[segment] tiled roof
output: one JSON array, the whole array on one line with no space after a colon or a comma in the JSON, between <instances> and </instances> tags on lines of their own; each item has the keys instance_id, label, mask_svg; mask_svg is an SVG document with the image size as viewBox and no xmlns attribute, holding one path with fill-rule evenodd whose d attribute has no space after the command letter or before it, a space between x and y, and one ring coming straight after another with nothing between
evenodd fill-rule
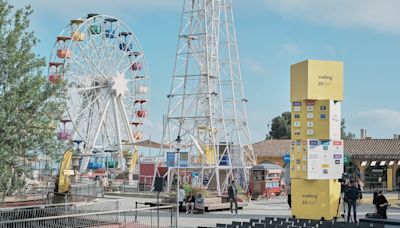
<instances>
[{"instance_id":1,"label":"tiled roof","mask_svg":"<svg viewBox=\"0 0 400 228\"><path fill-rule=\"evenodd\" d=\"M371 158L380 159L400 159L400 139L353 139L351 140L344 140L344 152L354 158L365 159L373 159ZM267 140L259 142L253 144L253 149L256 156L275 157L281 157L289 152L290 148L290 140Z\"/></svg>"}]
</instances>

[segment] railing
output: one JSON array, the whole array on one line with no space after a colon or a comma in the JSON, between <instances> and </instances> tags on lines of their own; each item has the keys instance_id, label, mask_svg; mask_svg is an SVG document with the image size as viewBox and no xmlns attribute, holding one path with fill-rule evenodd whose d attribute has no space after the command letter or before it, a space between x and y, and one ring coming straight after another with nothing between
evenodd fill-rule
<instances>
[{"instance_id":1,"label":"railing","mask_svg":"<svg viewBox=\"0 0 400 228\"><path fill-rule=\"evenodd\" d=\"M49 227L53 228L70 227L101 227L106 228L117 227L121 228L130 227L176 227L176 210L175 205L166 206L145 208L141 208L129 210L86 213L82 214L75 214L58 216L54 216L38 218L20 219L16 220L0 221L0 228L23 228L27 227L34 228L44 228Z\"/></svg>"},{"instance_id":2,"label":"railing","mask_svg":"<svg viewBox=\"0 0 400 228\"><path fill-rule=\"evenodd\" d=\"M65 203L57 204L50 204L34 206L29 206L8 208L4 208L0 210L0 218L3 220L17 220L33 218L38 218L63 215L85 213L91 213L98 212L113 211L118 210L118 201L112 200L104 200L106 201L94 202Z\"/></svg>"}]
</instances>

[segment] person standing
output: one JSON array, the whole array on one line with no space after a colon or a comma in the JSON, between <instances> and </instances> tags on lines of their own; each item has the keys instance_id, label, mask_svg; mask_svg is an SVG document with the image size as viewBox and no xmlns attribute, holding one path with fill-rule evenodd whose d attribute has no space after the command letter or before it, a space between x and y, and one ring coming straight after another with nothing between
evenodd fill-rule
<instances>
[{"instance_id":1,"label":"person standing","mask_svg":"<svg viewBox=\"0 0 400 228\"><path fill-rule=\"evenodd\" d=\"M289 209L291 209L291 183L289 183L289 185L287 187L287 202L289 206Z\"/></svg>"},{"instance_id":2,"label":"person standing","mask_svg":"<svg viewBox=\"0 0 400 228\"><path fill-rule=\"evenodd\" d=\"M238 210L237 197L237 189L233 180L229 186L228 191L228 199L230 202L230 208L232 216L233 214L233 202L235 205L235 211L237 215L238 213L237 208Z\"/></svg>"},{"instance_id":3,"label":"person standing","mask_svg":"<svg viewBox=\"0 0 400 228\"><path fill-rule=\"evenodd\" d=\"M386 211L389 204L387 200L384 195L383 196L382 190L380 190L377 197L376 196L375 202L374 200L377 210L378 214L384 219L387 219L387 216Z\"/></svg>"},{"instance_id":4,"label":"person standing","mask_svg":"<svg viewBox=\"0 0 400 228\"><path fill-rule=\"evenodd\" d=\"M351 214L351 210L353 207L353 211L354 223L357 223L357 218L356 213L357 215L357 211L356 209L357 205L356 203L359 196L358 189L355 182L351 181L345 193L345 197L347 200L348 207L347 222L350 222Z\"/></svg>"}]
</instances>

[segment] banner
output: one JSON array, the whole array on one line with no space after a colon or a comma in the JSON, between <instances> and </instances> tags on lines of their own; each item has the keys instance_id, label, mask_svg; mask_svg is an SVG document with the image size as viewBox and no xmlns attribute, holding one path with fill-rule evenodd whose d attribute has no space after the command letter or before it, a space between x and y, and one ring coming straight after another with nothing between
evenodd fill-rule
<instances>
[{"instance_id":1,"label":"banner","mask_svg":"<svg viewBox=\"0 0 400 228\"><path fill-rule=\"evenodd\" d=\"M180 152L180 162L179 160L180 167L188 167L188 152Z\"/></svg>"},{"instance_id":2,"label":"banner","mask_svg":"<svg viewBox=\"0 0 400 228\"><path fill-rule=\"evenodd\" d=\"M175 152L167 152L167 167L171 168L175 167Z\"/></svg>"}]
</instances>

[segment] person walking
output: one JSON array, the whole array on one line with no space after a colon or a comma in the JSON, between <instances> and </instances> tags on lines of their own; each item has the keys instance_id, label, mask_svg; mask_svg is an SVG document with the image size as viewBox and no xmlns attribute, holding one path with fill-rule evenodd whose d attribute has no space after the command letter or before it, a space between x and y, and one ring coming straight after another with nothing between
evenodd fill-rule
<instances>
[{"instance_id":1,"label":"person walking","mask_svg":"<svg viewBox=\"0 0 400 228\"><path fill-rule=\"evenodd\" d=\"M232 179L230 186L229 184L228 193L228 199L230 202L230 207L231 213L233 216L233 202L235 205L235 211L237 215L238 213L237 194L237 189L233 180Z\"/></svg>"},{"instance_id":2,"label":"person walking","mask_svg":"<svg viewBox=\"0 0 400 228\"><path fill-rule=\"evenodd\" d=\"M389 204L387 200L384 195L383 196L382 190L380 190L377 197L375 198L374 202L376 206L378 214L384 219L387 219L387 216L386 211Z\"/></svg>"},{"instance_id":3,"label":"person walking","mask_svg":"<svg viewBox=\"0 0 400 228\"><path fill-rule=\"evenodd\" d=\"M190 213L193 214L195 202L195 198L192 193L191 191L185 200L186 204L186 214Z\"/></svg>"},{"instance_id":4,"label":"person walking","mask_svg":"<svg viewBox=\"0 0 400 228\"><path fill-rule=\"evenodd\" d=\"M353 207L353 211L354 223L357 223L357 215L356 217L357 211L356 209L357 205L357 200L359 196L358 189L355 182L351 181L345 193L345 198L347 199L348 209L347 218L347 222L350 222L351 216L351 210Z\"/></svg>"},{"instance_id":5,"label":"person walking","mask_svg":"<svg viewBox=\"0 0 400 228\"><path fill-rule=\"evenodd\" d=\"M291 183L289 183L289 185L287 187L287 202L289 206L289 209L291 209Z\"/></svg>"}]
</instances>

